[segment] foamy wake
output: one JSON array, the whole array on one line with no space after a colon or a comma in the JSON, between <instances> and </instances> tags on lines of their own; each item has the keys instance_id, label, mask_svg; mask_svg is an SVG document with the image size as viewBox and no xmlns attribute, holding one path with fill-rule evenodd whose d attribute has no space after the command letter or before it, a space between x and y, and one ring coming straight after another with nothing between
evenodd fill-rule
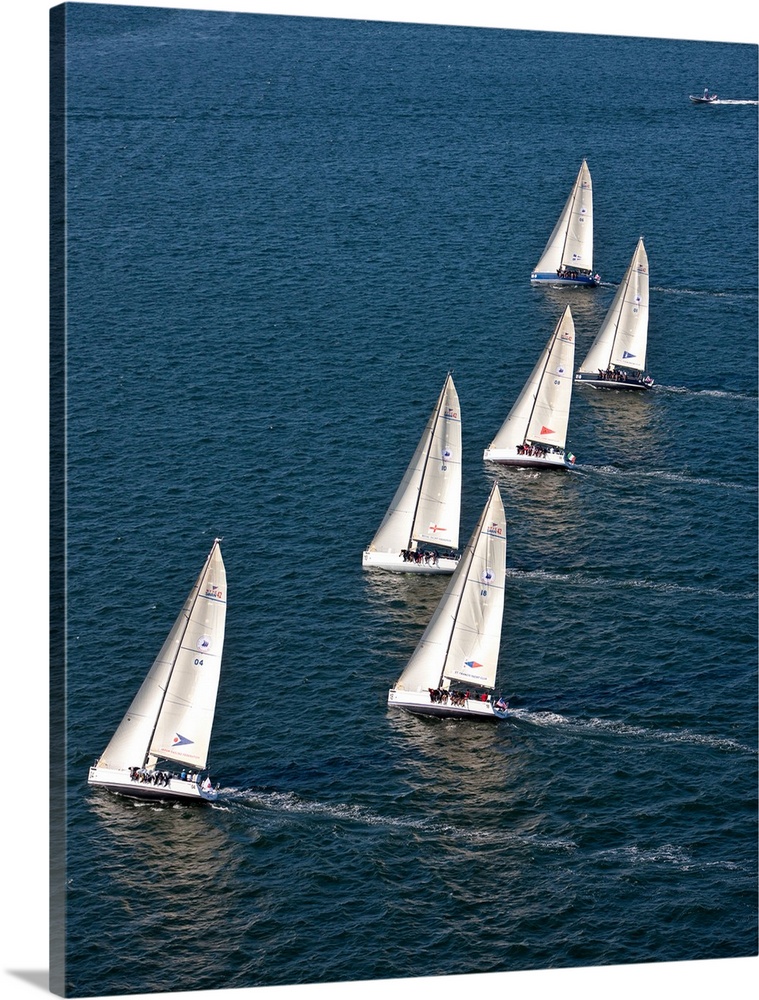
<instances>
[{"instance_id":1,"label":"foamy wake","mask_svg":"<svg viewBox=\"0 0 759 1000\"><path fill-rule=\"evenodd\" d=\"M621 469L615 466L590 466L586 465L582 467L586 475L596 473L606 476L614 476L623 477L630 480L643 479L651 479L664 482L679 483L691 486L697 485L725 489L747 490L751 492L756 492L756 485L751 483L727 481L700 476L694 476L682 471L675 471L663 469L647 469L638 467L627 469Z\"/></svg>"},{"instance_id":2,"label":"foamy wake","mask_svg":"<svg viewBox=\"0 0 759 1000\"><path fill-rule=\"evenodd\" d=\"M741 393L727 390L709 389L694 389L683 386L674 386L658 384L653 387L660 392L666 392L695 397L721 399L736 401L748 401L754 403L756 402L756 397L745 393Z\"/></svg>"},{"instance_id":3,"label":"foamy wake","mask_svg":"<svg viewBox=\"0 0 759 1000\"><path fill-rule=\"evenodd\" d=\"M262 792L251 790L230 788L221 790L224 798L245 806L279 812L371 827L394 828L401 832L412 830L418 835L426 835L436 838L442 837L451 843L481 845L484 840L494 843L528 842L532 845L551 850L569 850L577 847L572 840L560 837L552 837L504 829L488 831L467 829L412 816L392 817L379 814L363 806L304 800L294 793Z\"/></svg>"},{"instance_id":4,"label":"foamy wake","mask_svg":"<svg viewBox=\"0 0 759 1000\"><path fill-rule=\"evenodd\" d=\"M571 718L547 711L534 712L524 709L510 709L510 716L526 723L546 727L560 727L580 733L594 733L614 735L643 742L653 742L696 745L727 752L756 755L758 750L730 738L713 736L694 732L686 729L677 731L659 730L638 726L634 726L619 721L596 718Z\"/></svg>"},{"instance_id":5,"label":"foamy wake","mask_svg":"<svg viewBox=\"0 0 759 1000\"><path fill-rule=\"evenodd\" d=\"M738 593L721 589L678 584L646 579L628 579L612 580L578 572L561 573L544 570L521 570L507 569L507 578L529 581L560 583L576 587L585 587L593 589L601 587L614 590L637 589L647 590L669 596L697 594L713 598L726 598L733 601L757 601L757 592Z\"/></svg>"}]
</instances>

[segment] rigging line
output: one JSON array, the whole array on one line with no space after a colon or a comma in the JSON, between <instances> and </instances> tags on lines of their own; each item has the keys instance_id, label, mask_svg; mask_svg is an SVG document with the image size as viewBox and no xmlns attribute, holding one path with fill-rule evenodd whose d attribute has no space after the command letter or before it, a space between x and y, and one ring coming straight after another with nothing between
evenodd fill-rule
<instances>
[{"instance_id":1,"label":"rigging line","mask_svg":"<svg viewBox=\"0 0 759 1000\"><path fill-rule=\"evenodd\" d=\"M431 452L435 434L447 387L451 376L449 371L446 377L443 388L440 393L434 418L430 424L430 433L428 437L428 442L414 508L411 524L409 539L407 547L410 550L414 539L415 528L418 511L421 499L421 493Z\"/></svg>"},{"instance_id":2,"label":"rigging line","mask_svg":"<svg viewBox=\"0 0 759 1000\"><path fill-rule=\"evenodd\" d=\"M570 210L567 216L567 223L564 234L564 238L560 262L564 266L566 266L565 259L565 253L570 229L576 201L581 188L580 176L579 173L575 182L571 196L571 205Z\"/></svg>"},{"instance_id":3,"label":"rigging line","mask_svg":"<svg viewBox=\"0 0 759 1000\"><path fill-rule=\"evenodd\" d=\"M218 537L214 542L195 585L195 594L191 601L188 613L176 649L163 693L143 759L143 767L145 767L150 755L150 750L167 695L179 655L182 650L184 639L201 591L201 585L205 580L212 557L219 543Z\"/></svg>"},{"instance_id":4,"label":"rigging line","mask_svg":"<svg viewBox=\"0 0 759 1000\"><path fill-rule=\"evenodd\" d=\"M546 357L542 372L538 380L537 387L533 396L532 405L525 428L524 437L526 441L528 431L533 418L534 412L542 383L545 376L555 342L557 333L559 328L558 326L551 339L550 344L546 350ZM564 314L563 314L559 322L559 327L564 319ZM569 308L567 305L565 312Z\"/></svg>"},{"instance_id":5,"label":"rigging line","mask_svg":"<svg viewBox=\"0 0 759 1000\"><path fill-rule=\"evenodd\" d=\"M611 367L612 363L611 359L614 353L617 338L619 334L619 327L625 303L629 290L630 282L633 271L629 268L620 286L623 290L621 295L620 304L614 324L614 331L610 346L606 367L607 371Z\"/></svg>"},{"instance_id":6,"label":"rigging line","mask_svg":"<svg viewBox=\"0 0 759 1000\"><path fill-rule=\"evenodd\" d=\"M441 671L438 687L442 685L443 680L449 656L456 623L463 598L469 579L469 575L478 543L481 536L486 517L490 510L491 501L498 483L494 480L489 497L478 522L476 534L470 550L466 567L466 573L462 573L464 581L460 591L455 611L452 616L454 624L450 629ZM485 687L489 685L479 685Z\"/></svg>"}]
</instances>

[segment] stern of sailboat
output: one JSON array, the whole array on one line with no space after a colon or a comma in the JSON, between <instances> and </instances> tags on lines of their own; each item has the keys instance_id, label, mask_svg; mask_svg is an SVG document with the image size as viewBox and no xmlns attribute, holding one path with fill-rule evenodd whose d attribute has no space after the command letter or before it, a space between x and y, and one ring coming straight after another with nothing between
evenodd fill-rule
<instances>
[{"instance_id":1,"label":"stern of sailboat","mask_svg":"<svg viewBox=\"0 0 759 1000\"><path fill-rule=\"evenodd\" d=\"M404 557L402 553L390 553L367 549L362 555L362 568L370 570L378 570L397 573L436 574L452 574L458 562L458 556L448 553L421 550L413 552Z\"/></svg>"},{"instance_id":2,"label":"stern of sailboat","mask_svg":"<svg viewBox=\"0 0 759 1000\"><path fill-rule=\"evenodd\" d=\"M393 687L388 694L388 706L402 709L414 715L442 718L466 718L484 721L501 721L507 717L505 710L496 710L490 694L483 700L479 697L472 696L467 698L461 695L460 700L453 701L449 694L445 701L435 698L432 691L407 691Z\"/></svg>"},{"instance_id":3,"label":"stern of sailboat","mask_svg":"<svg viewBox=\"0 0 759 1000\"><path fill-rule=\"evenodd\" d=\"M547 468L572 468L574 461L574 456L568 457L569 453L558 451L532 455L525 451L519 452L515 449L486 449L483 454L483 460L499 465L534 469Z\"/></svg>"},{"instance_id":4,"label":"stern of sailboat","mask_svg":"<svg viewBox=\"0 0 759 1000\"><path fill-rule=\"evenodd\" d=\"M645 391L653 387L655 381L648 376L633 376L612 371L600 373L580 372L575 373L575 383L601 389Z\"/></svg>"},{"instance_id":5,"label":"stern of sailboat","mask_svg":"<svg viewBox=\"0 0 759 1000\"><path fill-rule=\"evenodd\" d=\"M533 272L530 278L531 284L545 284L586 287L599 287L601 280L599 275L574 275L572 276L548 272Z\"/></svg>"},{"instance_id":6,"label":"stern of sailboat","mask_svg":"<svg viewBox=\"0 0 759 1000\"><path fill-rule=\"evenodd\" d=\"M89 769L88 781L89 785L134 798L149 799L156 801L215 801L218 797L218 787L211 786L209 778L202 782L199 775L192 778L184 777L168 772L152 771L135 767L128 770L102 767L97 763Z\"/></svg>"}]
</instances>

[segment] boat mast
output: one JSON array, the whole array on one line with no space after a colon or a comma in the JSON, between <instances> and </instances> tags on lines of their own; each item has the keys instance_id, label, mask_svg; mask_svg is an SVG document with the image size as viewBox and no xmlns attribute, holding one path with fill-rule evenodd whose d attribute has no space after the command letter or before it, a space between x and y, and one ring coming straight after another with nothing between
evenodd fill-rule
<instances>
[{"instance_id":1,"label":"boat mast","mask_svg":"<svg viewBox=\"0 0 759 1000\"><path fill-rule=\"evenodd\" d=\"M525 426L524 433L524 440L526 440L526 436L533 416L542 384L551 355L551 351L556 335L556 330L545 353L545 361L543 370L538 381L538 384L533 397L532 404Z\"/></svg>"},{"instance_id":2,"label":"boat mast","mask_svg":"<svg viewBox=\"0 0 759 1000\"><path fill-rule=\"evenodd\" d=\"M466 565L466 572L461 571L464 581L459 594L456 608L452 616L454 624L449 633L445 651L443 658L438 688L442 687L446 667L449 655L456 623L468 580L468 576L487 515L490 513L490 502L497 485L494 480L488 501L484 508L477 525L475 541L471 548Z\"/></svg>"},{"instance_id":3,"label":"boat mast","mask_svg":"<svg viewBox=\"0 0 759 1000\"><path fill-rule=\"evenodd\" d=\"M570 209L567 215L567 224L564 230L564 238L561 255L560 262L561 267L565 267L565 253L575 204L580 188L580 179L582 168L578 174L570 198L571 202Z\"/></svg>"},{"instance_id":4,"label":"boat mast","mask_svg":"<svg viewBox=\"0 0 759 1000\"><path fill-rule=\"evenodd\" d=\"M582 189L582 182L583 168L587 169L587 161L584 157L575 181L574 186L567 202L569 209L567 213L567 223L564 229L564 243L561 249L561 259L559 262L562 267L567 267L567 263L564 257L567 247L567 242L569 239L569 231L572 227L572 220L574 216L575 205ZM582 266L575 268L579 271L586 271L589 275L592 271L585 266L585 262L583 259Z\"/></svg>"},{"instance_id":5,"label":"boat mast","mask_svg":"<svg viewBox=\"0 0 759 1000\"><path fill-rule=\"evenodd\" d=\"M439 396L438 402L435 414L435 418L430 427L431 432L428 439L427 448L423 465L412 518L407 549L411 550L414 539L414 532L418 510L421 498L421 492L425 477L436 429L447 387L449 381L452 373L449 371Z\"/></svg>"},{"instance_id":6,"label":"boat mast","mask_svg":"<svg viewBox=\"0 0 759 1000\"><path fill-rule=\"evenodd\" d=\"M564 257L567 249L567 241L569 238L569 231L572 227L572 217L574 213L577 197L580 192L582 173L582 164L574 184L571 195L569 196L570 204L567 214L567 223L564 229L564 243L561 249L561 258L560 263L562 267L567 267ZM581 161L584 165L585 160Z\"/></svg>"},{"instance_id":7,"label":"boat mast","mask_svg":"<svg viewBox=\"0 0 759 1000\"><path fill-rule=\"evenodd\" d=\"M150 755L150 750L170 684L188 627L201 590L201 583L205 578L213 553L221 539L216 537L197 581L195 596L189 609L181 635L178 640L170 671L168 675L163 693L146 748L142 766L146 768Z\"/></svg>"},{"instance_id":8,"label":"boat mast","mask_svg":"<svg viewBox=\"0 0 759 1000\"><path fill-rule=\"evenodd\" d=\"M611 339L607 361L606 370L612 369L612 358L614 355L615 344L619 333L619 327L626 302L630 281L632 274L632 264L628 268L623 280L622 291L620 295L620 304L615 318L613 335Z\"/></svg>"}]
</instances>

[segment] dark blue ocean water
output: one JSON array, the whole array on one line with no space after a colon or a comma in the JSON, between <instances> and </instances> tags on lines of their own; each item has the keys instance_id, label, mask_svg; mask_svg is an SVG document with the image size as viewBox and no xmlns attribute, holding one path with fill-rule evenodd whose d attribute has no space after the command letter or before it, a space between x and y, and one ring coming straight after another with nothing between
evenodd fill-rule
<instances>
[{"instance_id":1,"label":"dark blue ocean water","mask_svg":"<svg viewBox=\"0 0 759 1000\"><path fill-rule=\"evenodd\" d=\"M84 996L739 957L757 952L757 104L693 107L687 97L707 84L727 98L757 100L757 46L71 4L67 7L66 675L67 993ZM385 701L447 581L366 575L360 555L384 513L449 368L460 394L464 440L462 536L467 538L497 474L510 532L500 678L514 717L496 728L390 714ZM227 638L212 750L212 772L225 794L214 808L148 807L88 789L86 779L171 626L216 534L221 535L228 576ZM652 272L648 368L658 385L642 398L577 390L567 443L578 459L574 472L493 471L480 460L569 300L581 354L594 336L641 234ZM596 261L605 284L596 290L532 288L528 279L584 156L594 178Z\"/></svg>"}]
</instances>

